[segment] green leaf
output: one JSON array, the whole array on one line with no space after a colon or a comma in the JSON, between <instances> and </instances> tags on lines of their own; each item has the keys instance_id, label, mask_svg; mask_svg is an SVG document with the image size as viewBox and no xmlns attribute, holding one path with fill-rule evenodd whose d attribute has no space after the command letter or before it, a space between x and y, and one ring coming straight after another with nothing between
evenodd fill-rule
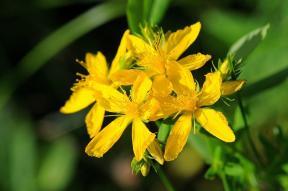
<instances>
[{"instance_id":1,"label":"green leaf","mask_svg":"<svg viewBox=\"0 0 288 191\"><path fill-rule=\"evenodd\" d=\"M231 163L227 163L224 168L225 174L230 175L228 176L241 177L244 175L244 171L245 171L241 165L239 164Z\"/></svg>"},{"instance_id":2,"label":"green leaf","mask_svg":"<svg viewBox=\"0 0 288 191\"><path fill-rule=\"evenodd\" d=\"M233 55L236 60L240 60L241 59L242 61L246 59L247 57L257 46L265 37L270 26L270 24L266 24L265 26L258 28L247 34L242 37L234 43L231 47L228 52L228 55Z\"/></svg>"},{"instance_id":3,"label":"green leaf","mask_svg":"<svg viewBox=\"0 0 288 191\"><path fill-rule=\"evenodd\" d=\"M29 52L22 59L15 69L16 70L12 71L5 76L1 77L0 82L1 91L0 94L0 110L3 107L17 87L46 63L55 55L77 39L82 36L94 29L124 14L125 12L125 5L121 0L120 2L112 1L94 7L64 25L40 42Z\"/></svg>"},{"instance_id":4,"label":"green leaf","mask_svg":"<svg viewBox=\"0 0 288 191\"><path fill-rule=\"evenodd\" d=\"M200 155L202 156L206 163L210 164L212 162L213 158L213 152L212 150L210 141L211 141L207 136L199 133L198 134L190 133L190 135L188 139L188 144L192 146L191 147L195 148Z\"/></svg>"},{"instance_id":5,"label":"green leaf","mask_svg":"<svg viewBox=\"0 0 288 191\"><path fill-rule=\"evenodd\" d=\"M154 0L153 3L152 9L151 10L149 23L153 26L159 24L163 17L164 17L165 13L167 10L169 6L169 4L171 0Z\"/></svg>"},{"instance_id":6,"label":"green leaf","mask_svg":"<svg viewBox=\"0 0 288 191\"><path fill-rule=\"evenodd\" d=\"M254 95L262 93L264 91L279 85L287 80L288 72L288 67L287 67L278 72L256 82L250 85L243 90L242 95L246 97L247 98Z\"/></svg>"},{"instance_id":7,"label":"green leaf","mask_svg":"<svg viewBox=\"0 0 288 191\"><path fill-rule=\"evenodd\" d=\"M74 171L77 155L74 141L71 137L63 137L55 141L50 145L47 153L46 153L42 163L41 162L38 178L38 183L40 190L47 191L51 190L56 191L64 190L68 184L71 180Z\"/></svg>"},{"instance_id":8,"label":"green leaf","mask_svg":"<svg viewBox=\"0 0 288 191\"><path fill-rule=\"evenodd\" d=\"M221 147L222 146L217 146L214 151L213 153L213 157L212 162L210 167L205 174L205 178L210 179L212 179L217 175L221 174L223 169L223 164L224 166L223 162L225 162L222 160L223 150Z\"/></svg>"},{"instance_id":9,"label":"green leaf","mask_svg":"<svg viewBox=\"0 0 288 191\"><path fill-rule=\"evenodd\" d=\"M283 165L282 168L284 172L288 175L288 163L287 163Z\"/></svg>"},{"instance_id":10,"label":"green leaf","mask_svg":"<svg viewBox=\"0 0 288 191\"><path fill-rule=\"evenodd\" d=\"M154 26L158 24L162 19L168 7L171 0L147 0L143 1L137 0L128 0L127 8L126 12L129 26L132 32L140 34L141 32L141 26L145 26L146 25L150 26Z\"/></svg>"},{"instance_id":11,"label":"green leaf","mask_svg":"<svg viewBox=\"0 0 288 191\"><path fill-rule=\"evenodd\" d=\"M238 106L236 107L235 108L234 113L233 126L232 126L234 131L238 131L244 128L245 126L244 121L242 116L240 107Z\"/></svg>"},{"instance_id":12,"label":"green leaf","mask_svg":"<svg viewBox=\"0 0 288 191\"><path fill-rule=\"evenodd\" d=\"M210 35L206 37L212 36L218 40L219 40L227 46L229 46L243 35L256 28L262 21L259 19L255 17L252 18L240 13L241 12L231 12L221 9L209 9L207 10L202 12L200 18L200 19L203 24L204 30ZM215 46L214 41L212 45L208 42L205 43L210 45L215 48L219 48L219 44L218 42Z\"/></svg>"},{"instance_id":13,"label":"green leaf","mask_svg":"<svg viewBox=\"0 0 288 191\"><path fill-rule=\"evenodd\" d=\"M128 0L126 12L127 16L128 22L129 27L133 33L140 33L140 25L144 23L141 22L144 20L143 17L144 14L143 3L147 1L132 0Z\"/></svg>"},{"instance_id":14,"label":"green leaf","mask_svg":"<svg viewBox=\"0 0 288 191\"><path fill-rule=\"evenodd\" d=\"M36 159L37 161L36 152L36 142L34 132L30 123L26 121L21 121L23 122L18 121L18 126L14 126L14 130L11 139L11 153L10 157L11 163L10 169L11 171L11 191L18 191L20 190L25 191L31 191L36 190L35 174L36 175L35 169Z\"/></svg>"},{"instance_id":15,"label":"green leaf","mask_svg":"<svg viewBox=\"0 0 288 191\"><path fill-rule=\"evenodd\" d=\"M0 170L1 168L0 177L0 190L23 191L37 191L35 178L36 172L35 168L36 168L35 164L37 163L36 146L35 134L34 132L33 125L29 117L25 115L26 112L21 111L17 110L14 106L10 105L4 109L6 111L0 111L0 123L2 124L0 130Z\"/></svg>"}]
</instances>

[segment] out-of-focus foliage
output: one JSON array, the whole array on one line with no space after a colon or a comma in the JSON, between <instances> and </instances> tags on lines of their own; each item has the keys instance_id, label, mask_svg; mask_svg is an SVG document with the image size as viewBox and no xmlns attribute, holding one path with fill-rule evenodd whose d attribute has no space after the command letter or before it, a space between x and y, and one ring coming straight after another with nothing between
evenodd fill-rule
<instances>
[{"instance_id":1,"label":"out-of-focus foliage","mask_svg":"<svg viewBox=\"0 0 288 191\"><path fill-rule=\"evenodd\" d=\"M129 26L131 29L133 33L140 33L141 31L141 27L148 26L154 26L158 24L164 16L165 12L168 8L169 4L171 0L147 0L143 1L135 0L128 0L127 7L127 17Z\"/></svg>"}]
</instances>

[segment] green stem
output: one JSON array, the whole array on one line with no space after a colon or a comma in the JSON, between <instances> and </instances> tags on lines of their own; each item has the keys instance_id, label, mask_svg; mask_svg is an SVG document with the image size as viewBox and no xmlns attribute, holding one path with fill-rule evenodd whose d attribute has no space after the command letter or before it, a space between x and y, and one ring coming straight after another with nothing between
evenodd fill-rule
<instances>
[{"instance_id":1,"label":"green stem","mask_svg":"<svg viewBox=\"0 0 288 191\"><path fill-rule=\"evenodd\" d=\"M223 183L224 191L230 191L230 188L226 177L225 173L221 173L221 176L220 176Z\"/></svg>"},{"instance_id":2,"label":"green stem","mask_svg":"<svg viewBox=\"0 0 288 191\"><path fill-rule=\"evenodd\" d=\"M245 112L242 100L240 95L239 93L237 94L238 100L238 104L240 108L241 115L244 123L244 125L247 131L247 137L252 149L256 159L261 166L262 164L262 163L260 159L261 158L256 147L255 146L251 133L250 127L249 127L247 118Z\"/></svg>"},{"instance_id":3,"label":"green stem","mask_svg":"<svg viewBox=\"0 0 288 191\"><path fill-rule=\"evenodd\" d=\"M162 167L158 166L157 171L157 173L166 189L168 190L166 191L176 191L172 184L164 172L161 168Z\"/></svg>"},{"instance_id":4,"label":"green stem","mask_svg":"<svg viewBox=\"0 0 288 191\"><path fill-rule=\"evenodd\" d=\"M157 138L161 144L165 144L171 129L171 124L170 124L168 119L164 120L160 122L157 123L156 121L156 124L159 128L158 135L157 133Z\"/></svg>"}]
</instances>

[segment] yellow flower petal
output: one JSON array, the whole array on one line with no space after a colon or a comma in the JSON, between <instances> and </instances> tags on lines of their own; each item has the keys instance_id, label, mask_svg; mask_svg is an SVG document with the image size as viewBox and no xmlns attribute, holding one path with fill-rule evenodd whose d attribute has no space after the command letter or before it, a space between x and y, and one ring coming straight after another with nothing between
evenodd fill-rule
<instances>
[{"instance_id":1,"label":"yellow flower petal","mask_svg":"<svg viewBox=\"0 0 288 191\"><path fill-rule=\"evenodd\" d=\"M124 58L127 51L127 38L129 34L129 30L126 30L123 35L121 39L121 41L116 54L112 62L110 69L109 76L115 72L121 69L121 59L123 59Z\"/></svg>"},{"instance_id":2,"label":"yellow flower petal","mask_svg":"<svg viewBox=\"0 0 288 191\"><path fill-rule=\"evenodd\" d=\"M154 139L154 141L149 145L148 150L148 151L151 155L159 164L163 165L164 161L163 154L162 150L157 140L158 139Z\"/></svg>"},{"instance_id":3,"label":"yellow flower petal","mask_svg":"<svg viewBox=\"0 0 288 191\"><path fill-rule=\"evenodd\" d=\"M147 120L151 120L150 118L156 114L160 108L160 105L157 99L153 98L148 99L142 106L141 104L141 117L144 121Z\"/></svg>"},{"instance_id":4,"label":"yellow flower petal","mask_svg":"<svg viewBox=\"0 0 288 191\"><path fill-rule=\"evenodd\" d=\"M226 81L222 83L221 90L222 95L227 96L225 95L230 95L238 91L242 88L245 83L245 80L237 80L233 81Z\"/></svg>"},{"instance_id":5,"label":"yellow flower petal","mask_svg":"<svg viewBox=\"0 0 288 191\"><path fill-rule=\"evenodd\" d=\"M182 53L195 41L200 31L201 26L200 22L198 22L190 26L188 26L183 29L170 34L167 41L166 47L166 51L168 55L168 57L172 59L177 60Z\"/></svg>"},{"instance_id":6,"label":"yellow flower petal","mask_svg":"<svg viewBox=\"0 0 288 191\"><path fill-rule=\"evenodd\" d=\"M149 166L151 165L145 162L142 166L140 170L141 170L141 172L142 176L146 177L149 173L150 172L150 168L152 168Z\"/></svg>"},{"instance_id":7,"label":"yellow flower petal","mask_svg":"<svg viewBox=\"0 0 288 191\"><path fill-rule=\"evenodd\" d=\"M173 85L173 88L177 94L185 94L186 91L190 92L191 91L195 91L195 83L192 75L190 71L186 69L178 63L176 62L168 62L166 65L166 71L168 78Z\"/></svg>"},{"instance_id":8,"label":"yellow flower petal","mask_svg":"<svg viewBox=\"0 0 288 191\"><path fill-rule=\"evenodd\" d=\"M218 112L212 109L208 109L204 108L206 109L200 109L196 110L195 115L196 119L201 125L204 129L216 137L226 142L234 142L235 140L235 136L233 132L229 126L227 121L224 115L220 112Z\"/></svg>"},{"instance_id":9,"label":"yellow flower petal","mask_svg":"<svg viewBox=\"0 0 288 191\"><path fill-rule=\"evenodd\" d=\"M73 113L81 110L85 108L95 101L95 91L91 90L93 89L82 87L84 88L78 88L74 91L70 97L66 102L64 106L60 108L60 112L68 114L69 113Z\"/></svg>"},{"instance_id":10,"label":"yellow flower petal","mask_svg":"<svg viewBox=\"0 0 288 191\"><path fill-rule=\"evenodd\" d=\"M140 161L143 157L144 153L150 144L151 144L155 137L155 134L150 132L146 126L142 121L140 118L137 118L133 120L132 127L132 134L133 150L135 155L135 159L138 161Z\"/></svg>"},{"instance_id":11,"label":"yellow flower petal","mask_svg":"<svg viewBox=\"0 0 288 191\"><path fill-rule=\"evenodd\" d=\"M104 118L105 113L105 109L103 107L96 103L91 109L88 114L87 114L85 118L85 122L87 127L88 135L89 133L90 138L92 138L100 131Z\"/></svg>"},{"instance_id":12,"label":"yellow flower petal","mask_svg":"<svg viewBox=\"0 0 288 191\"><path fill-rule=\"evenodd\" d=\"M172 92L173 88L172 83L167 79L165 75L158 75L154 77L152 87L153 95L157 97L163 97L167 96Z\"/></svg>"},{"instance_id":13,"label":"yellow flower petal","mask_svg":"<svg viewBox=\"0 0 288 191\"><path fill-rule=\"evenodd\" d=\"M195 70L201 68L207 61L211 59L211 56L209 55L205 55L200 53L196 53L198 54L189 55L179 60L178 62L187 69L191 71L191 70Z\"/></svg>"},{"instance_id":14,"label":"yellow flower petal","mask_svg":"<svg viewBox=\"0 0 288 191\"><path fill-rule=\"evenodd\" d=\"M124 69L126 70L121 70L116 72L111 75L110 79L115 83L121 85L132 85L135 81L138 75L139 76L142 72L143 74L143 71L132 69Z\"/></svg>"},{"instance_id":15,"label":"yellow flower petal","mask_svg":"<svg viewBox=\"0 0 288 191\"><path fill-rule=\"evenodd\" d=\"M107 78L107 74L108 70L106 59L104 55L100 52L99 53L98 51L96 55L90 54L92 53L87 53L85 59L86 66L88 71L90 75L94 75L102 79L106 79Z\"/></svg>"},{"instance_id":16,"label":"yellow flower petal","mask_svg":"<svg viewBox=\"0 0 288 191\"><path fill-rule=\"evenodd\" d=\"M219 72L220 71L223 78L225 78L228 74L230 70L229 60L227 59L225 59L221 64L219 68Z\"/></svg>"},{"instance_id":17,"label":"yellow flower petal","mask_svg":"<svg viewBox=\"0 0 288 191\"><path fill-rule=\"evenodd\" d=\"M130 102L129 98L124 94L113 88L113 87L101 84L98 84L93 87L96 91L97 89L97 93L96 95L98 103L107 111L111 112L120 113L124 110L125 110L125 106Z\"/></svg>"},{"instance_id":18,"label":"yellow flower petal","mask_svg":"<svg viewBox=\"0 0 288 191\"><path fill-rule=\"evenodd\" d=\"M148 93L150 90L152 86L152 81L144 74L142 74L138 76L133 85L131 91L131 97L134 103L139 103L143 102L148 95Z\"/></svg>"},{"instance_id":19,"label":"yellow flower petal","mask_svg":"<svg viewBox=\"0 0 288 191\"><path fill-rule=\"evenodd\" d=\"M155 51L154 50L152 46L151 46L142 39L138 37L133 35L130 35L127 37L128 41L128 49L131 50L136 57L141 57L149 55L153 55Z\"/></svg>"},{"instance_id":20,"label":"yellow flower petal","mask_svg":"<svg viewBox=\"0 0 288 191\"><path fill-rule=\"evenodd\" d=\"M214 73L209 73L205 76L206 78L199 96L199 99L198 106L206 106L211 105L218 101L221 95L221 86L222 80L220 72L212 72Z\"/></svg>"},{"instance_id":21,"label":"yellow flower petal","mask_svg":"<svg viewBox=\"0 0 288 191\"><path fill-rule=\"evenodd\" d=\"M181 115L172 128L168 137L167 142L165 148L164 159L167 161L171 161L177 158L177 157L182 150L186 143L190 132L191 131L192 121L192 114L190 113L186 113L182 115Z\"/></svg>"},{"instance_id":22,"label":"yellow flower petal","mask_svg":"<svg viewBox=\"0 0 288 191\"><path fill-rule=\"evenodd\" d=\"M103 156L118 140L121 136L125 129L129 124L131 121L130 119L124 116L117 118L109 124L92 139L86 147L85 152L90 156L94 156L99 158Z\"/></svg>"}]
</instances>

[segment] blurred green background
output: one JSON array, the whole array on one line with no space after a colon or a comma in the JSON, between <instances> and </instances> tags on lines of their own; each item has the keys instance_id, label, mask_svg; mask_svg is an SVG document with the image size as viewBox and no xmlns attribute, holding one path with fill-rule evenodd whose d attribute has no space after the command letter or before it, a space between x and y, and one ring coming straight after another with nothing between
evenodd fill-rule
<instances>
[{"instance_id":1,"label":"blurred green background","mask_svg":"<svg viewBox=\"0 0 288 191\"><path fill-rule=\"evenodd\" d=\"M84 149L89 140L83 120L87 110L71 115L61 115L58 111L70 94L70 88L74 82L77 72L86 73L75 60L83 60L86 52L103 52L111 62L117 48L122 34L128 26L125 14L126 1L66 0L1 0L0 5L0 20L1 24L0 37L0 172L0 191L38 191L83 190L165 190L156 174L152 171L149 176L144 178L132 175L130 165L132 154L130 132L126 131L118 143L102 159L90 158L84 153ZM214 62L225 57L230 46L242 36L255 29L270 22L270 28L266 37L244 62L240 78L247 80L246 88L241 92L248 114L248 120L266 166L278 160L284 165L287 160L288 147L286 142L275 147L283 149L279 160L265 154L265 149L257 137L264 135L274 143L273 135L277 129L286 134L288 125L288 80L288 0L282 0L177 0L171 2L160 25L165 31L178 29L198 21L202 21L202 29L197 40L188 51L188 53L202 52L212 55ZM192 144L187 146L178 159L165 165L164 169L177 190L223 191L220 179L207 180L203 177L208 167L200 150ZM281 190L287 190L288 171L277 172L280 177ZM231 120L237 127L237 115L231 116ZM263 190L268 190L269 186L263 186Z\"/></svg>"}]
</instances>

